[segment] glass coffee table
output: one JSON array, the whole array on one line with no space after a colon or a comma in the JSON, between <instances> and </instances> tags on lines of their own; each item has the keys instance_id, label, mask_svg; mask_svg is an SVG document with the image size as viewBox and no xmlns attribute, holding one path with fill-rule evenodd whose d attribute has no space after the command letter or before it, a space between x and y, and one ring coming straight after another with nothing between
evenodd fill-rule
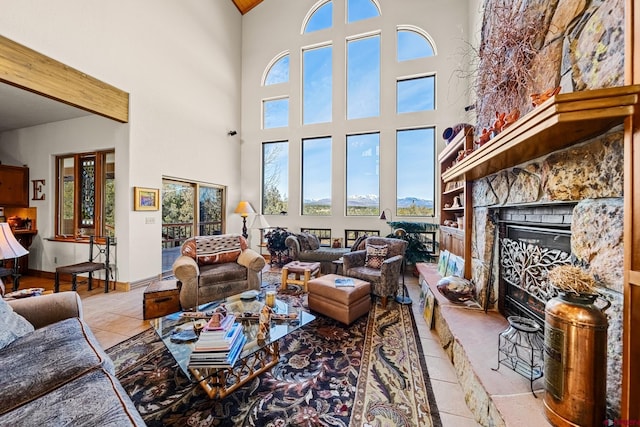
<instances>
[{"instance_id":1,"label":"glass coffee table","mask_svg":"<svg viewBox=\"0 0 640 427\"><path fill-rule=\"evenodd\" d=\"M201 385L211 399L221 399L257 376L269 370L279 362L279 340L289 334L314 320L315 316L299 308L294 307L279 299L273 308L274 313L280 315L289 315L296 313L296 319L271 320L268 334L265 339L258 340L259 321L255 318L243 319L237 314L259 313L264 305L264 299L260 297L249 300L241 299L240 294L229 298L200 306L199 311L206 312L211 311L223 303L228 311L237 315L236 321L242 325L246 340L242 353L236 363L231 367L197 367L189 366L189 358L195 346L195 341L180 340L178 333L193 330L194 318L184 316L179 312L151 320L151 324L186 376L192 381Z\"/></svg>"}]
</instances>

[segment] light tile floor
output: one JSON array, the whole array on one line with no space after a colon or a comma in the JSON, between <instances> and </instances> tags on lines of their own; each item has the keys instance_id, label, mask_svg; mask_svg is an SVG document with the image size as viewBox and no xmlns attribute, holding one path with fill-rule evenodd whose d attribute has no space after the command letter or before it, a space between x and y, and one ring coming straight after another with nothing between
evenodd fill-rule
<instances>
[{"instance_id":1,"label":"light tile floor","mask_svg":"<svg viewBox=\"0 0 640 427\"><path fill-rule=\"evenodd\" d=\"M440 340L435 332L429 329L418 307L419 291L418 279L408 274L405 279L409 296L413 302L412 306L436 400L442 421L444 427L475 427L479 425L466 405L463 392L452 366L440 344ZM78 291L82 299L84 316L102 347L108 348L141 332L149 327L149 322L143 319L142 306L144 287L134 289L128 292L112 291L106 294L99 287L91 291L83 290L84 286ZM36 287L53 288L52 281L24 276L21 282L21 288Z\"/></svg>"}]
</instances>

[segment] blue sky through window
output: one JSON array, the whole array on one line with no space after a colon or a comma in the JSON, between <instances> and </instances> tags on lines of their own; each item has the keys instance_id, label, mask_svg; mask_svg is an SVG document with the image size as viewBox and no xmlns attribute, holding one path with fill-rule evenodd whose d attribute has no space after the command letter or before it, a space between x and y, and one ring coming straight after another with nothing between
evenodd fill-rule
<instances>
[{"instance_id":1,"label":"blue sky through window","mask_svg":"<svg viewBox=\"0 0 640 427\"><path fill-rule=\"evenodd\" d=\"M288 126L289 100L288 98L282 98L284 99L268 100L264 101L264 128L267 129L271 128L284 127Z\"/></svg>"},{"instance_id":2,"label":"blue sky through window","mask_svg":"<svg viewBox=\"0 0 640 427\"><path fill-rule=\"evenodd\" d=\"M417 203L422 204L428 201L433 205L435 186L435 133L434 128L402 130L397 132L397 182L397 207L406 207L413 199Z\"/></svg>"},{"instance_id":3,"label":"blue sky through window","mask_svg":"<svg viewBox=\"0 0 640 427\"><path fill-rule=\"evenodd\" d=\"M306 124L330 122L332 119L332 46L327 46L323 47L303 51L303 123Z\"/></svg>"},{"instance_id":4,"label":"blue sky through window","mask_svg":"<svg viewBox=\"0 0 640 427\"><path fill-rule=\"evenodd\" d=\"M347 119L354 119L368 117L377 117L380 113L380 36L375 36L349 41L347 45L348 54L347 61Z\"/></svg>"},{"instance_id":5,"label":"blue sky through window","mask_svg":"<svg viewBox=\"0 0 640 427\"><path fill-rule=\"evenodd\" d=\"M375 4L370 0L348 0L347 4L347 14L348 18L347 20L349 23L370 18L379 16L379 11Z\"/></svg>"},{"instance_id":6,"label":"blue sky through window","mask_svg":"<svg viewBox=\"0 0 640 427\"><path fill-rule=\"evenodd\" d=\"M323 138L305 139L302 143L302 172L303 214L331 215L331 166L332 140L329 136ZM322 210L317 207L322 205Z\"/></svg>"},{"instance_id":7,"label":"blue sky through window","mask_svg":"<svg viewBox=\"0 0 640 427\"><path fill-rule=\"evenodd\" d=\"M309 19L304 29L304 33L307 33L324 29L332 27L332 18L333 4L331 0L325 4L319 7L313 14Z\"/></svg>"},{"instance_id":8,"label":"blue sky through window","mask_svg":"<svg viewBox=\"0 0 640 427\"><path fill-rule=\"evenodd\" d=\"M424 36L413 31L405 30L398 30L397 55L397 60L400 62L420 58L432 56L434 55L433 49L429 41Z\"/></svg>"},{"instance_id":9,"label":"blue sky through window","mask_svg":"<svg viewBox=\"0 0 640 427\"><path fill-rule=\"evenodd\" d=\"M347 214L357 214L352 208L371 208L370 214L378 214L379 206L379 148L380 140L378 133L351 135L347 136Z\"/></svg>"},{"instance_id":10,"label":"blue sky through window","mask_svg":"<svg viewBox=\"0 0 640 427\"><path fill-rule=\"evenodd\" d=\"M431 110L435 109L435 76L422 77L397 81L397 113L405 113Z\"/></svg>"},{"instance_id":11,"label":"blue sky through window","mask_svg":"<svg viewBox=\"0 0 640 427\"><path fill-rule=\"evenodd\" d=\"M287 82L289 81L289 54L281 58L275 63L273 64L271 68L268 72L265 81L265 85L269 85Z\"/></svg>"}]
</instances>

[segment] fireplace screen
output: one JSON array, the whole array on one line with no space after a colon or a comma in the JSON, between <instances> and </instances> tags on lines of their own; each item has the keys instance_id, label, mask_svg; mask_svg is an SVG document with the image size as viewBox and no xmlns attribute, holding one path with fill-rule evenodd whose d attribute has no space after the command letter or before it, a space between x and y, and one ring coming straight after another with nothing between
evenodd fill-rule
<instances>
[{"instance_id":1,"label":"fireplace screen","mask_svg":"<svg viewBox=\"0 0 640 427\"><path fill-rule=\"evenodd\" d=\"M546 302L557 294L547 279L547 272L556 266L570 263L570 230L516 225L505 225L503 235L500 241L500 310L506 316L520 316L536 320L540 325L544 325L544 310Z\"/></svg>"}]
</instances>

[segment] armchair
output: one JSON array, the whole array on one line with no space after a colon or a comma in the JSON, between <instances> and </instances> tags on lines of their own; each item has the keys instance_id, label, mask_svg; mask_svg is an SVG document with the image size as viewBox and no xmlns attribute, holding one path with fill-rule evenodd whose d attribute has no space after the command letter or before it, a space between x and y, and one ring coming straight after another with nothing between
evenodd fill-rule
<instances>
[{"instance_id":1,"label":"armchair","mask_svg":"<svg viewBox=\"0 0 640 427\"><path fill-rule=\"evenodd\" d=\"M343 259L343 275L360 279L371 282L372 293L376 296L381 297L382 307L386 308L388 297L396 295L398 288L398 283L400 276L402 263L408 242L402 239L375 237L368 237L365 241L365 249L351 252L344 254ZM367 247L373 247L372 245L380 247L386 247L386 255L380 264L380 268L376 268L373 263L367 264Z\"/></svg>"},{"instance_id":2,"label":"armchair","mask_svg":"<svg viewBox=\"0 0 640 427\"><path fill-rule=\"evenodd\" d=\"M249 248L245 238L236 234L225 234L227 235L200 236L188 239L184 242L181 250L182 255L176 259L172 267L175 276L182 284L180 290L180 303L183 309L192 308L205 303L222 299L249 290L259 290L261 286L259 273L265 266L265 259L257 252Z\"/></svg>"}]
</instances>

